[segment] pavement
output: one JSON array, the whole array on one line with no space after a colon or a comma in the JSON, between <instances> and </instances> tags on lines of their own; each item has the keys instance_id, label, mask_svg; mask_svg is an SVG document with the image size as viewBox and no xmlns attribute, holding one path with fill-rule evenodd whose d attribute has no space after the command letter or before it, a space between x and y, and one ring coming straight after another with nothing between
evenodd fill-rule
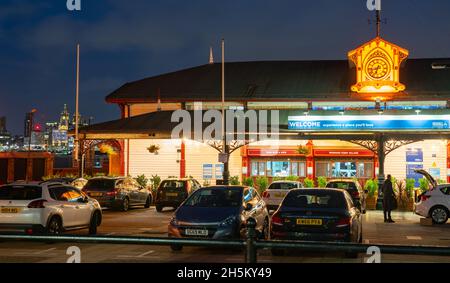
<instances>
[{"instance_id":1,"label":"pavement","mask_svg":"<svg viewBox=\"0 0 450 283\"><path fill-rule=\"evenodd\" d=\"M72 255L67 249L74 246L80 249L80 258L82 263L161 263L165 262L188 263L240 263L244 262L244 254L242 250L214 248L186 247L181 251L175 253L167 246L132 245L92 244L66 243L42 243L19 241L0 241L0 263L65 263ZM442 226L420 226L420 217L410 212L393 212L393 218L397 223L389 224L383 222L383 214L379 211L369 211L364 217L363 239L364 243L372 245L383 244L404 245L408 246L423 245L450 247L450 223ZM122 236L167 237L167 227L174 210L167 210L159 214L154 207L149 209L133 209L128 212L104 211L103 222L98 231L98 236ZM361 253L356 259L346 258L343 254L335 253L308 253L296 251L288 251L286 255L281 257L272 256L268 249L258 250L258 263L280 263L284 262L297 263L361 263L366 261L367 255ZM406 255L383 255L381 257L382 262L413 263L421 262L438 263L450 263L450 257ZM87 235L87 230L80 230L69 234L82 235Z\"/></svg>"}]
</instances>

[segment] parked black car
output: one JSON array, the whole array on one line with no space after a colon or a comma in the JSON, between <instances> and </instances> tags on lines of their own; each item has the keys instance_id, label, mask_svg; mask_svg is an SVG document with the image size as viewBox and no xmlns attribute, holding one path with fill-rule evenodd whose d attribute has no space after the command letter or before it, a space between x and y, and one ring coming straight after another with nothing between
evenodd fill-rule
<instances>
[{"instance_id":1,"label":"parked black car","mask_svg":"<svg viewBox=\"0 0 450 283\"><path fill-rule=\"evenodd\" d=\"M134 178L122 177L116 177L112 178L108 177L97 177L89 180L82 190L88 195L88 196L97 200L101 206L115 209L119 209L123 211L128 211L130 207L143 205L145 208L149 208L152 203L152 195L148 189L140 186Z\"/></svg>"},{"instance_id":2,"label":"parked black car","mask_svg":"<svg viewBox=\"0 0 450 283\"><path fill-rule=\"evenodd\" d=\"M169 179L162 181L157 190L156 195L155 201L156 211L161 212L164 207L171 207L175 208L179 207L184 200L194 191L200 188L201 186L197 180L190 178L184 178L180 179Z\"/></svg>"},{"instance_id":3,"label":"parked black car","mask_svg":"<svg viewBox=\"0 0 450 283\"><path fill-rule=\"evenodd\" d=\"M245 236L245 227L246 221L250 218L254 218L257 224L256 227L260 238L268 238L269 232L269 214L265 204L255 189L251 187L241 186L212 186L197 190L178 208L168 226L168 236L176 238L197 238L220 239L238 239ZM183 246L173 245L172 250L181 250Z\"/></svg>"},{"instance_id":4,"label":"parked black car","mask_svg":"<svg viewBox=\"0 0 450 283\"><path fill-rule=\"evenodd\" d=\"M347 191L338 189L296 189L290 191L286 196L279 208L272 217L271 226L271 238L277 240L327 241L362 242L362 215L358 207L356 207L350 195ZM285 251L275 249L271 251L275 255L281 255ZM352 257L356 254L347 254Z\"/></svg>"},{"instance_id":5,"label":"parked black car","mask_svg":"<svg viewBox=\"0 0 450 283\"><path fill-rule=\"evenodd\" d=\"M367 192L364 191L359 181L351 179L334 179L332 180L331 180L327 183L326 188L330 188L341 189L346 190L351 196L355 204L359 203L361 207L361 211L366 214L366 204Z\"/></svg>"}]
</instances>

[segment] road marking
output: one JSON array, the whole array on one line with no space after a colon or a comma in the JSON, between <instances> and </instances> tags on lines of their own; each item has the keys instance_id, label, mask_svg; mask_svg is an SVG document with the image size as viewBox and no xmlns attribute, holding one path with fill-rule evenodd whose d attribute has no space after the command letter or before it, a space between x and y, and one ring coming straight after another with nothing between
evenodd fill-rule
<instances>
[{"instance_id":1,"label":"road marking","mask_svg":"<svg viewBox=\"0 0 450 283\"><path fill-rule=\"evenodd\" d=\"M16 255L38 255L46 253L57 249L55 248L50 248L45 250L34 252L20 252L14 254Z\"/></svg>"},{"instance_id":2,"label":"road marking","mask_svg":"<svg viewBox=\"0 0 450 283\"><path fill-rule=\"evenodd\" d=\"M109 233L105 234L105 236L109 236L117 234L114 232Z\"/></svg>"},{"instance_id":3,"label":"road marking","mask_svg":"<svg viewBox=\"0 0 450 283\"><path fill-rule=\"evenodd\" d=\"M137 255L120 255L117 257L122 258L142 258L146 256L155 252L154 250L149 250L151 251L148 251L144 253Z\"/></svg>"},{"instance_id":4,"label":"road marking","mask_svg":"<svg viewBox=\"0 0 450 283\"><path fill-rule=\"evenodd\" d=\"M407 236L406 238L409 240L422 240L422 237L420 236Z\"/></svg>"}]
</instances>

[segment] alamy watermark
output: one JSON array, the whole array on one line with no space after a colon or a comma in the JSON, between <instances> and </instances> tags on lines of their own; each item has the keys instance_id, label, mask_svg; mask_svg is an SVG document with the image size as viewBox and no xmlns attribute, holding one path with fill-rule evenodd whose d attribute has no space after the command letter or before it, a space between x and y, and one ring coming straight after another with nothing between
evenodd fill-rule
<instances>
[{"instance_id":1,"label":"alamy watermark","mask_svg":"<svg viewBox=\"0 0 450 283\"><path fill-rule=\"evenodd\" d=\"M381 9L381 0L367 0L367 8L369 11L373 11L375 10L380 11Z\"/></svg>"},{"instance_id":2,"label":"alamy watermark","mask_svg":"<svg viewBox=\"0 0 450 283\"><path fill-rule=\"evenodd\" d=\"M67 9L70 11L81 11L81 0L67 0L66 5Z\"/></svg>"},{"instance_id":3,"label":"alamy watermark","mask_svg":"<svg viewBox=\"0 0 450 283\"><path fill-rule=\"evenodd\" d=\"M70 256L67 260L66 263L81 263L81 249L78 247L76 246L72 246L67 249L66 254Z\"/></svg>"},{"instance_id":4,"label":"alamy watermark","mask_svg":"<svg viewBox=\"0 0 450 283\"><path fill-rule=\"evenodd\" d=\"M259 141L274 141L279 139L279 110L262 110L258 111L254 110L225 110L225 121L222 121L222 112L218 110L211 110L203 111L200 104L199 110L190 111L184 110L177 110L172 113L171 122L178 123L173 129L171 135L172 139L188 138L200 142L215 140L222 141L225 139L226 143L237 141L243 142L248 141L254 142ZM223 132L223 125L225 130Z\"/></svg>"}]
</instances>

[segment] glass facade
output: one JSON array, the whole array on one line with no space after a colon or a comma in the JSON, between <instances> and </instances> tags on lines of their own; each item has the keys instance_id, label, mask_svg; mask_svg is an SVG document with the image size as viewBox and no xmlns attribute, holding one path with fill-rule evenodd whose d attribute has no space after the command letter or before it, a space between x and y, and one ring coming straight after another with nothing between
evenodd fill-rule
<instances>
[{"instance_id":1,"label":"glass facade","mask_svg":"<svg viewBox=\"0 0 450 283\"><path fill-rule=\"evenodd\" d=\"M373 162L367 161L316 161L316 176L322 176L330 178L373 178L374 169Z\"/></svg>"},{"instance_id":2,"label":"glass facade","mask_svg":"<svg viewBox=\"0 0 450 283\"><path fill-rule=\"evenodd\" d=\"M256 176L279 177L284 177L293 176L306 177L306 161L288 160L253 160L251 163L251 176Z\"/></svg>"}]
</instances>

